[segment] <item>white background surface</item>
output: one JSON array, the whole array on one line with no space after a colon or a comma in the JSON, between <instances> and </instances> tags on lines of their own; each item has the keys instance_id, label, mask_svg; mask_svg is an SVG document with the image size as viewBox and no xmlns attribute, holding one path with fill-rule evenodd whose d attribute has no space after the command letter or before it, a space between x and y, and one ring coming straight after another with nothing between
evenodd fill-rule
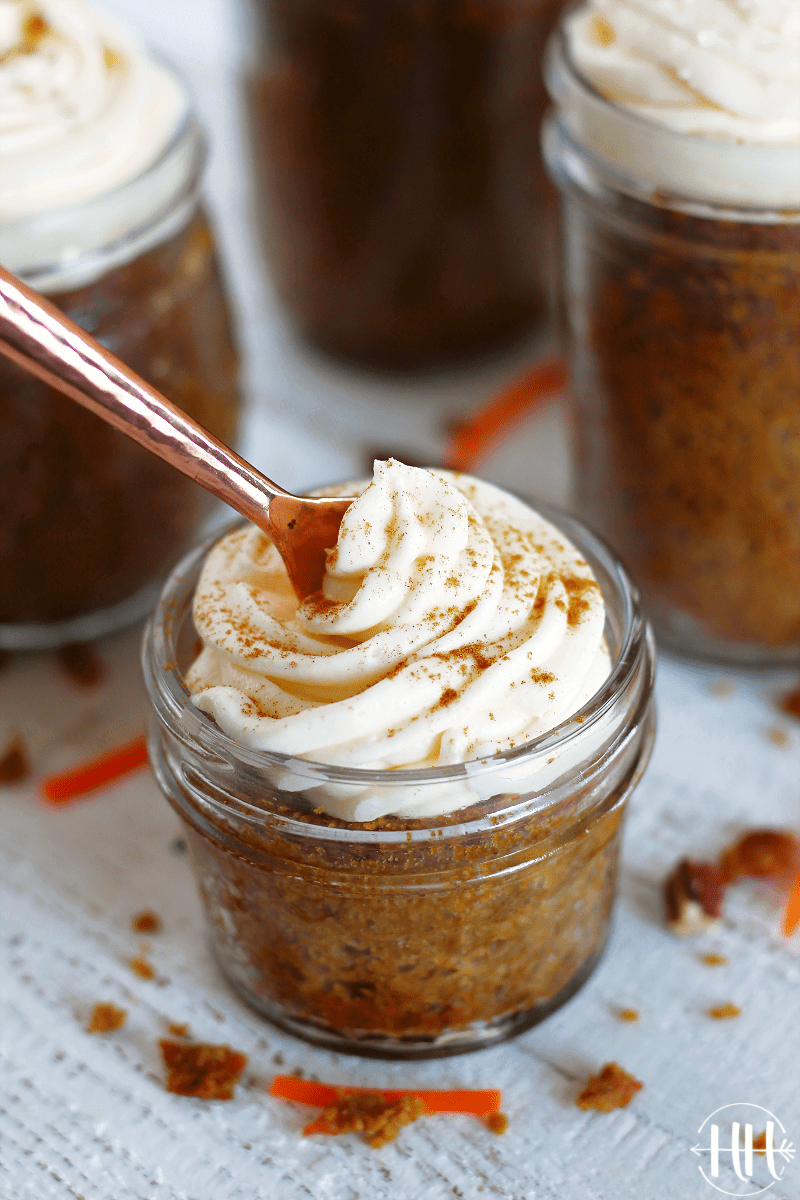
<instances>
[{"instance_id":1,"label":"white background surface","mask_svg":"<svg viewBox=\"0 0 800 1200\"><path fill-rule=\"evenodd\" d=\"M147 772L63 810L45 806L34 782L2 791L3 1099L0 1115L2 1200L447 1200L696 1200L714 1195L691 1152L701 1122L720 1105L746 1100L770 1108L800 1142L798 1027L799 938L786 943L778 932L780 901L765 890L744 884L728 895L720 929L696 942L678 942L661 925L659 884L681 855L713 856L747 826L798 826L800 726L777 710L777 697L798 680L780 672L748 675L661 661L658 688L660 727L654 758L630 808L617 921L608 952L596 975L573 1001L539 1028L503 1048L429 1064L386 1064L320 1052L277 1032L246 1009L219 979L205 943L199 906L186 858L175 851L178 823ZM337 369L299 346L278 315L254 240L237 79L249 52L244 0L116 1L113 5L185 69L214 140L209 186L247 354L251 408L245 448L266 471L295 488L363 470L365 448L380 447L434 460L444 444L447 420L477 406L530 359L525 353L470 373L400 385ZM88 691L65 679L49 655L17 659L0 674L0 740L17 727L31 746L37 778L119 744L144 729L145 706L138 668L138 630L102 642L107 681ZM511 1128L499 1139L471 1118L441 1116L420 1121L379 1152L354 1139L300 1138L307 1114L266 1096L272 1074L297 1068L325 1080L349 1084L502 1087ZM156 1043L169 1021L188 1021L196 1039L227 1043L251 1056L245 1080L231 1103L205 1103L166 1094ZM557 501L568 495L567 455L560 408L551 404L487 463L483 473L501 483ZM608 1114L582 1113L573 1102L586 1076L615 1059L645 1084L629 1108ZM143 940L129 930L131 915L147 905L163 915L165 929L147 941L157 980L141 981L126 965ZM116 1034L92 1037L83 1032L89 1011L101 999L128 1009L127 1025ZM767 1193L778 1200L800 1196L800 1161ZM742 1008L736 1021L713 1022L705 1010L730 1000ZM729 956L729 965L711 970L698 957L711 949ZM640 1022L626 1025L616 1015L620 1006L639 1009Z\"/></svg>"}]
</instances>

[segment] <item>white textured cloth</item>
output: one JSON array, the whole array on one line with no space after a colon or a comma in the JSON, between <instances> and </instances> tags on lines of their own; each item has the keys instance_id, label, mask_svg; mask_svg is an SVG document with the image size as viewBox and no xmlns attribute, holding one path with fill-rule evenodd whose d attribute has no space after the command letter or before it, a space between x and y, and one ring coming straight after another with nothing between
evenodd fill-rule
<instances>
[{"instance_id":1,"label":"white textured cloth","mask_svg":"<svg viewBox=\"0 0 800 1200\"><path fill-rule=\"evenodd\" d=\"M0 1107L0 1200L501 1200L710 1200L714 1192L698 1173L697 1127L717 1106L743 1100L766 1106L783 1122L794 1145L800 1143L800 1111L795 1068L800 937L784 943L778 932L779 907L756 886L742 885L726 898L724 923L715 935L680 943L661 926L659 884L682 855L712 856L747 826L798 826L799 725L776 711L776 697L797 679L776 673L747 676L661 661L657 688L660 728L653 760L630 808L616 926L605 960L579 996L539 1028L496 1050L425 1064L388 1064L317 1051L275 1030L245 1008L222 982L208 951L189 863L173 850L179 824L147 772L61 810L44 805L33 784L1 790L2 1067ZM233 0L116 0L108 5L139 27L190 76L214 140L210 191L248 350L253 407L245 445L248 456L288 487L301 488L363 472L365 448L433 462L442 450L446 419L468 412L524 367L508 358L476 371L405 384L382 382L325 363L297 347L277 315L258 265L243 163L244 136L234 83L247 40L235 23L247 6ZM11 726L25 732L39 774L54 772L134 737L144 729L146 707L139 676L137 635L130 632L102 643L109 676L101 688L82 690L64 680L50 656L17 659L0 674L0 739ZM473 1118L437 1116L419 1121L379 1152L354 1139L300 1138L306 1114L266 1095L273 1073L295 1070L349 1084L501 1087L511 1128L498 1138ZM251 1062L232 1102L201 1102L165 1093L157 1045L168 1021L189 1022L194 1038L244 1050ZM556 405L547 406L478 473L504 485L561 503L567 494L564 428ZM583 1113L572 1103L585 1077L613 1059L645 1083L629 1107L609 1114ZM118 1033L90 1037L83 1029L96 1001L111 1001L129 1012ZM146 939L131 932L131 916L147 906L162 914L164 931ZM769 1197L788 1200L800 1194L800 1163L795 1159ZM127 966L144 940L158 978L142 981ZM713 1021L705 1010L731 1000L743 1009L736 1021ZM709 949L729 955L729 965L711 970L696 957ZM638 1008L638 1023L620 1022L617 1007ZM720 678L736 685L728 698L710 690ZM780 747L768 734L775 727L787 735Z\"/></svg>"}]
</instances>

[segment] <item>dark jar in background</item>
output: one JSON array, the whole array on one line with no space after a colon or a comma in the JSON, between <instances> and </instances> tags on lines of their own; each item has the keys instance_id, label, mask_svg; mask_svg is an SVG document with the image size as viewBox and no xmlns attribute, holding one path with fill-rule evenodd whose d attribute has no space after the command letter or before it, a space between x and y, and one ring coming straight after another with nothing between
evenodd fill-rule
<instances>
[{"instance_id":1,"label":"dark jar in background","mask_svg":"<svg viewBox=\"0 0 800 1200\"><path fill-rule=\"evenodd\" d=\"M545 320L550 194L539 153L539 128L546 101L539 67L543 45L564 0L255 0L262 27L261 71L250 82L254 164L266 246L279 292L298 328L323 350L366 366L399 370L431 367L473 357L517 338Z\"/></svg>"},{"instance_id":2,"label":"dark jar in background","mask_svg":"<svg viewBox=\"0 0 800 1200\"><path fill-rule=\"evenodd\" d=\"M44 647L98 636L142 616L153 603L164 572L193 539L210 510L210 498L201 488L89 412L8 361L0 360L0 648L17 649ZM183 122L157 161L128 183L75 208L38 214L5 224L0 239L5 263L185 411L226 442L234 438L239 405L238 364L213 235L201 202L200 183L205 157L204 136L188 107Z\"/></svg>"}]
</instances>

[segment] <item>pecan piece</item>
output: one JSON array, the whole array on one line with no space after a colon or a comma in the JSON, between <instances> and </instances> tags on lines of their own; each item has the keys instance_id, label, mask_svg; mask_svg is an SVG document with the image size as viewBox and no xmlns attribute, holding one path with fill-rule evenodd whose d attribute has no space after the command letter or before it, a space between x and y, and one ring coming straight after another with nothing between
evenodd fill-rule
<instances>
[{"instance_id":1,"label":"pecan piece","mask_svg":"<svg viewBox=\"0 0 800 1200\"><path fill-rule=\"evenodd\" d=\"M691 936L707 930L720 916L725 882L717 868L711 864L696 860L682 859L665 882L663 890L666 920L671 930L679 936Z\"/></svg>"},{"instance_id":2,"label":"pecan piece","mask_svg":"<svg viewBox=\"0 0 800 1200\"><path fill-rule=\"evenodd\" d=\"M725 882L730 883L742 877L775 878L791 876L800 865L800 841L790 832L763 829L751 831L725 850L720 861L720 872Z\"/></svg>"}]
</instances>

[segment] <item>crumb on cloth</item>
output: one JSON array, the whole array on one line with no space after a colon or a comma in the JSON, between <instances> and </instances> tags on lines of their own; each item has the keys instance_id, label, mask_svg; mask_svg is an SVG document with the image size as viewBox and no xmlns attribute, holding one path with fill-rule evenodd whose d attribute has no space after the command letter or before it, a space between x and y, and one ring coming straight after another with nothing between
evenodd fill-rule
<instances>
[{"instance_id":1,"label":"crumb on cloth","mask_svg":"<svg viewBox=\"0 0 800 1200\"><path fill-rule=\"evenodd\" d=\"M615 1062L605 1064L599 1074L590 1077L574 1103L583 1110L591 1109L602 1112L609 1112L617 1108L626 1107L643 1085Z\"/></svg>"},{"instance_id":2,"label":"crumb on cloth","mask_svg":"<svg viewBox=\"0 0 800 1200\"><path fill-rule=\"evenodd\" d=\"M711 863L685 858L678 863L663 885L663 899L667 924L675 934L682 937L695 935L706 930L720 918L725 881L719 870Z\"/></svg>"},{"instance_id":3,"label":"crumb on cloth","mask_svg":"<svg viewBox=\"0 0 800 1200\"><path fill-rule=\"evenodd\" d=\"M727 965L729 960L726 955L710 952L700 956L700 960L704 965L712 967Z\"/></svg>"},{"instance_id":4,"label":"crumb on cloth","mask_svg":"<svg viewBox=\"0 0 800 1200\"><path fill-rule=\"evenodd\" d=\"M224 1045L179 1042L163 1038L158 1041L163 1061L167 1072L166 1089L170 1093L207 1100L229 1100L233 1098L234 1089L247 1063L247 1056Z\"/></svg>"},{"instance_id":5,"label":"crumb on cloth","mask_svg":"<svg viewBox=\"0 0 800 1200\"><path fill-rule=\"evenodd\" d=\"M30 764L26 747L22 738L17 735L0 755L0 783L20 783L29 777L31 773Z\"/></svg>"},{"instance_id":6,"label":"crumb on cloth","mask_svg":"<svg viewBox=\"0 0 800 1200\"><path fill-rule=\"evenodd\" d=\"M730 1002L719 1005L711 1007L707 1010L709 1016L717 1020L731 1019L739 1016L742 1010L736 1005Z\"/></svg>"},{"instance_id":7,"label":"crumb on cloth","mask_svg":"<svg viewBox=\"0 0 800 1200\"><path fill-rule=\"evenodd\" d=\"M129 961L129 966L132 971L141 978L149 980L155 978L155 970L147 959L144 956L140 955L133 958Z\"/></svg>"},{"instance_id":8,"label":"crumb on cloth","mask_svg":"<svg viewBox=\"0 0 800 1200\"><path fill-rule=\"evenodd\" d=\"M425 1105L418 1096L406 1093L395 1099L389 1100L375 1092L342 1089L334 1102L324 1108L320 1115L304 1127L303 1135L320 1134L332 1136L348 1133L359 1133L372 1148L380 1148L396 1138L401 1128L415 1121L426 1113Z\"/></svg>"},{"instance_id":9,"label":"crumb on cloth","mask_svg":"<svg viewBox=\"0 0 800 1200\"><path fill-rule=\"evenodd\" d=\"M160 932L162 928L162 922L158 914L151 910L146 909L135 914L131 921L132 931L143 934L154 934Z\"/></svg>"},{"instance_id":10,"label":"crumb on cloth","mask_svg":"<svg viewBox=\"0 0 800 1200\"><path fill-rule=\"evenodd\" d=\"M127 1017L127 1011L110 1003L99 1002L94 1006L86 1028L88 1033L105 1033L114 1031L122 1027Z\"/></svg>"},{"instance_id":11,"label":"crumb on cloth","mask_svg":"<svg viewBox=\"0 0 800 1200\"><path fill-rule=\"evenodd\" d=\"M73 681L83 686L93 686L101 682L106 672L102 661L94 649L86 643L73 643L59 648L57 653L60 664L66 675Z\"/></svg>"},{"instance_id":12,"label":"crumb on cloth","mask_svg":"<svg viewBox=\"0 0 800 1200\"><path fill-rule=\"evenodd\" d=\"M498 1135L502 1135L507 1131L509 1124L508 1118L506 1114L501 1112L495 1112L487 1115L483 1120L489 1130Z\"/></svg>"},{"instance_id":13,"label":"crumb on cloth","mask_svg":"<svg viewBox=\"0 0 800 1200\"><path fill-rule=\"evenodd\" d=\"M745 834L723 852L720 862L720 871L727 884L744 877L768 879L792 875L800 865L800 842L794 834L784 830L756 829Z\"/></svg>"}]
</instances>

